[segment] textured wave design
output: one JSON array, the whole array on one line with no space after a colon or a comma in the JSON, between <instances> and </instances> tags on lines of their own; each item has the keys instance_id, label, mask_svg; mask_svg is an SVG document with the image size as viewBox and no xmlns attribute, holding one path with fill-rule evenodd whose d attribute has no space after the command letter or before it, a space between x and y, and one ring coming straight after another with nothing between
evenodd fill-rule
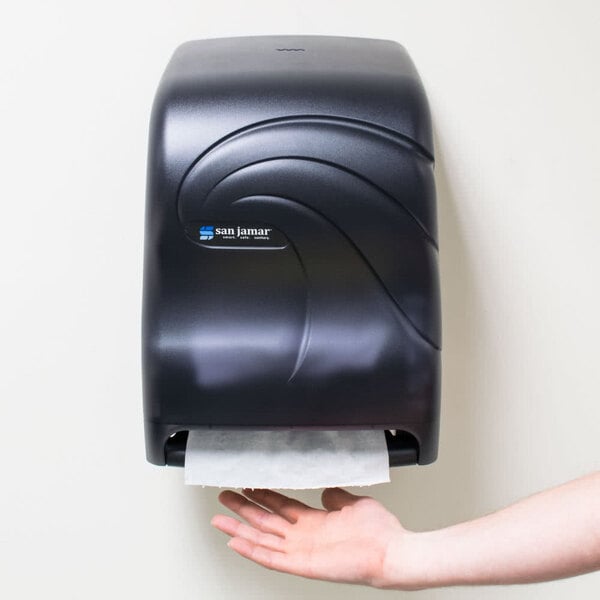
<instances>
[{"instance_id":1,"label":"textured wave design","mask_svg":"<svg viewBox=\"0 0 600 600\"><path fill-rule=\"evenodd\" d=\"M318 160L338 166L370 182L399 203L417 222L431 239L437 242L437 233L435 207L435 194L432 172L432 160L420 147L401 136L365 123L328 118L311 117L279 120L253 126L220 141L200 157L186 175L180 189L178 207L180 218L185 221L186 208L185 204L186 188L194 187L196 193L194 201L201 201L225 178L236 170L260 161L285 157L293 157Z\"/></svg>"},{"instance_id":2,"label":"textured wave design","mask_svg":"<svg viewBox=\"0 0 600 600\"><path fill-rule=\"evenodd\" d=\"M304 326L298 342L295 364L290 365L288 381L301 379L309 373L312 381L335 372L356 372L386 363L393 356L393 363L408 368L426 359L418 348L439 349L439 291L437 287L437 242L432 164L430 158L397 136L362 125L311 119L295 119L251 128L220 142L196 162L181 186L178 202L179 219L184 223L206 220L268 222L285 233L305 279ZM347 343L348 353L340 346Z\"/></svg>"}]
</instances>

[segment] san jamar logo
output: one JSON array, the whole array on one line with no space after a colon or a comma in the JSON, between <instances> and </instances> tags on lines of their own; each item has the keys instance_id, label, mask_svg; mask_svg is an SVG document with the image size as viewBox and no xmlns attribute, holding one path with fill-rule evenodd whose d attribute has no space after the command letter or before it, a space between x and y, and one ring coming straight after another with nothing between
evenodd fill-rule
<instances>
[{"instance_id":1,"label":"san jamar logo","mask_svg":"<svg viewBox=\"0 0 600 600\"><path fill-rule=\"evenodd\" d=\"M216 227L213 225L203 225L199 227L199 237L200 241L208 241L212 240L216 237L223 240L231 239L250 240L269 240L273 229L264 227L245 227L241 226L231 227Z\"/></svg>"}]
</instances>

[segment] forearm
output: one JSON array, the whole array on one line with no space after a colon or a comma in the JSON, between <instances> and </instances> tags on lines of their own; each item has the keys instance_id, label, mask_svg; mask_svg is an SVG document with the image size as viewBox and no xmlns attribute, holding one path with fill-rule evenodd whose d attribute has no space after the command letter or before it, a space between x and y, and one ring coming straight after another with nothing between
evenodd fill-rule
<instances>
[{"instance_id":1,"label":"forearm","mask_svg":"<svg viewBox=\"0 0 600 600\"><path fill-rule=\"evenodd\" d=\"M410 534L400 543L391 542L387 556L382 580L384 588L414 588L437 587L454 585L526 583L561 578L600 569L600 471L588 476L530 497L497 512L478 519L436 531Z\"/></svg>"}]
</instances>

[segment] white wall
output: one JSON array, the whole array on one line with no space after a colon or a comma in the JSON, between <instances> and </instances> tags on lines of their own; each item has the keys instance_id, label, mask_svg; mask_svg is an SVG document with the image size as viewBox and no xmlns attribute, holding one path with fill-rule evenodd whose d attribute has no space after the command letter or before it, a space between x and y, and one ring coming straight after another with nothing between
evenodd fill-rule
<instances>
[{"instance_id":1,"label":"white wall","mask_svg":"<svg viewBox=\"0 0 600 600\"><path fill-rule=\"evenodd\" d=\"M8 2L0 19L1 311L0 441L2 452L2 492L0 496L0 595L7 598L88 599L309 598L347 599L391 596L395 593L308 581L266 571L234 555L207 522L217 507L215 490L183 488L181 470L156 468L144 463L141 405L139 337L146 139L149 110L156 84L174 47L186 39L260 33L321 33L397 39L408 48L425 82L435 119L443 279L444 345L443 424L439 459L435 466L395 469L392 483L371 490L412 528L431 528L480 515L525 495L600 467L599 269L600 171L600 5L594 1L358 1L84 2ZM413 594L414 598L597 599L600 574L536 586L426 591ZM299 496L316 502L316 492Z\"/></svg>"}]
</instances>

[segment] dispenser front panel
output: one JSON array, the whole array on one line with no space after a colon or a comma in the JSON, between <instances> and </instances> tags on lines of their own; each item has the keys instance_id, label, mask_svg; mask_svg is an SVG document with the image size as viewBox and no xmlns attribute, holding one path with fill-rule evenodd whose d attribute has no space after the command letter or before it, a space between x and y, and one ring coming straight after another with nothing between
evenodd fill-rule
<instances>
[{"instance_id":1,"label":"dispenser front panel","mask_svg":"<svg viewBox=\"0 0 600 600\"><path fill-rule=\"evenodd\" d=\"M168 68L155 104L150 153L144 289L144 392L150 460L161 462L161 449L170 433L198 427L247 428L385 428L407 431L419 441L419 462L432 462L437 452L441 340L436 208L428 109L419 79L403 49L390 42L314 38L302 40L307 49L287 70L268 50L274 39L203 42L185 47ZM243 78L230 63L217 61L232 45L244 50L249 69Z\"/></svg>"}]
</instances>

